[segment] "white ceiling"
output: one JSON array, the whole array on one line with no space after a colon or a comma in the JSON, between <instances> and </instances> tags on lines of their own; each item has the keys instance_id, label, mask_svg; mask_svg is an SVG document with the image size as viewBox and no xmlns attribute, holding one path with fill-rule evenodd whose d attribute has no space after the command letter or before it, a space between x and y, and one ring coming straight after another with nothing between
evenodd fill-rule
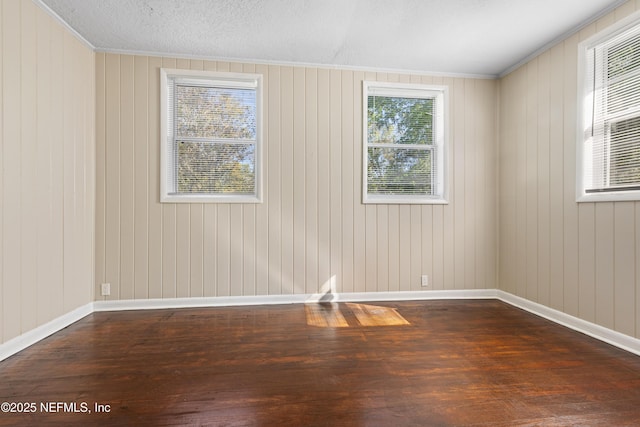
<instances>
[{"instance_id":1,"label":"white ceiling","mask_svg":"<svg viewBox=\"0 0 640 427\"><path fill-rule=\"evenodd\" d=\"M97 50L284 63L296 63L439 73L495 76L502 73L540 49L624 2L624 0L40 0Z\"/></svg>"}]
</instances>

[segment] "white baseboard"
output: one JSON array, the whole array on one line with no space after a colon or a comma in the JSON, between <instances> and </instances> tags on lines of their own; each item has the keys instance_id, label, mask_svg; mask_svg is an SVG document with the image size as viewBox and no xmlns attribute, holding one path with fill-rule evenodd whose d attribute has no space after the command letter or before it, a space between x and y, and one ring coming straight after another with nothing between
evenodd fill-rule
<instances>
[{"instance_id":1,"label":"white baseboard","mask_svg":"<svg viewBox=\"0 0 640 427\"><path fill-rule=\"evenodd\" d=\"M296 294L294 295L280 295L246 296L208 297L180 298L127 300L99 301L94 302L94 311L98 312L103 311L112 311L135 310L188 308L209 307L238 306L265 305L284 304L304 303L309 296L304 294Z\"/></svg>"},{"instance_id":2,"label":"white baseboard","mask_svg":"<svg viewBox=\"0 0 640 427\"><path fill-rule=\"evenodd\" d=\"M110 311L160 309L232 306L241 306L330 302L404 301L417 300L450 299L494 299L498 297L495 290L476 289L478 290L449 290L415 291L377 292L349 293L303 294L275 295L210 297L130 300L98 301L94 302L94 311Z\"/></svg>"},{"instance_id":3,"label":"white baseboard","mask_svg":"<svg viewBox=\"0 0 640 427\"><path fill-rule=\"evenodd\" d=\"M496 297L504 302L547 319L553 322L564 326L592 337L637 355L640 355L640 340L635 338L584 320L557 310L514 295L500 290L496 290Z\"/></svg>"},{"instance_id":4,"label":"white baseboard","mask_svg":"<svg viewBox=\"0 0 640 427\"><path fill-rule=\"evenodd\" d=\"M349 302L399 301L451 299L493 299L497 298L496 290L490 289L474 289L472 290L443 290L421 291L410 291L378 292L348 293L337 294L334 301Z\"/></svg>"},{"instance_id":5,"label":"white baseboard","mask_svg":"<svg viewBox=\"0 0 640 427\"><path fill-rule=\"evenodd\" d=\"M88 315L94 312L93 303L89 303L29 331L7 341L7 342L0 344L0 361L5 359L34 344L47 337L61 330Z\"/></svg>"},{"instance_id":6,"label":"white baseboard","mask_svg":"<svg viewBox=\"0 0 640 427\"><path fill-rule=\"evenodd\" d=\"M500 290L492 289L476 289L472 290L448 290L414 291L310 294L251 296L155 299L141 300L98 301L84 305L39 327L27 332L0 345L0 361L14 354L81 319L92 312L134 310L234 306L241 306L310 303L322 301L345 302L367 302L458 299L497 299L514 306L635 354L640 355L640 340L553 309Z\"/></svg>"}]
</instances>

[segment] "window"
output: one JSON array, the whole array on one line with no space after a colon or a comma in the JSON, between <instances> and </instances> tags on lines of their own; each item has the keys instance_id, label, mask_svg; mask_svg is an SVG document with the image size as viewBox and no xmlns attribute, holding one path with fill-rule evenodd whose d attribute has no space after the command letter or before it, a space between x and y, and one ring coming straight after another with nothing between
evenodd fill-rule
<instances>
[{"instance_id":1,"label":"window","mask_svg":"<svg viewBox=\"0 0 640 427\"><path fill-rule=\"evenodd\" d=\"M446 162L446 136L445 115L447 111L447 87L374 82L363 82L363 125L363 203L388 203L440 204L447 203Z\"/></svg>"},{"instance_id":2,"label":"window","mask_svg":"<svg viewBox=\"0 0 640 427\"><path fill-rule=\"evenodd\" d=\"M640 24L636 16L635 21L626 20L581 43L580 48L579 104L577 200L584 201L640 200Z\"/></svg>"},{"instance_id":3,"label":"window","mask_svg":"<svg viewBox=\"0 0 640 427\"><path fill-rule=\"evenodd\" d=\"M161 172L161 202L261 202L261 76L249 74L219 73L185 70L161 69L161 76L162 127Z\"/></svg>"}]
</instances>

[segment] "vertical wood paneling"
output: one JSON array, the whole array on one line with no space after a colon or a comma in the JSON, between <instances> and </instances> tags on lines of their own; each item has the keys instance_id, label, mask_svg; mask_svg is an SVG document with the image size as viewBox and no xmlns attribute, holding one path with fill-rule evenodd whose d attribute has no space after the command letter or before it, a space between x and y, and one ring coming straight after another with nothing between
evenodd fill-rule
<instances>
[{"instance_id":1,"label":"vertical wood paneling","mask_svg":"<svg viewBox=\"0 0 640 427\"><path fill-rule=\"evenodd\" d=\"M551 188L550 189L550 271L549 294L549 305L553 308L561 310L564 305L563 279L564 275L564 235L563 231L564 215L564 183L564 176L563 172L564 158L563 138L564 130L563 112L564 106L564 82L561 77L564 73L564 45L560 43L551 50L551 70L549 115L550 119L550 158L549 163Z\"/></svg>"},{"instance_id":2,"label":"vertical wood paneling","mask_svg":"<svg viewBox=\"0 0 640 427\"><path fill-rule=\"evenodd\" d=\"M52 150L52 166L54 170L51 183L51 188L53 209L53 228L54 232L53 241L54 272L51 279L52 295L50 302L52 315L63 312L64 299L63 294L65 285L64 266L64 199L64 173L65 163L64 154L61 149L64 139L64 126L63 122L64 108L52 108L52 128L50 134ZM65 32L61 27L54 26L51 33L52 67L51 82L61 82L65 72L64 52L65 48L64 43ZM52 99L62 100L66 94L62 84L57 84L52 86Z\"/></svg>"},{"instance_id":3,"label":"vertical wood paneling","mask_svg":"<svg viewBox=\"0 0 640 427\"><path fill-rule=\"evenodd\" d=\"M354 254L353 262L354 277L353 292L364 292L367 286L366 279L366 269L367 265L366 258L366 247L367 241L365 223L367 218L366 215L367 210L361 202L362 196L362 118L363 113L362 108L362 82L365 78L364 72L353 72L353 138L352 142L353 150L353 158L352 165L354 189L352 203L353 206Z\"/></svg>"},{"instance_id":4,"label":"vertical wood paneling","mask_svg":"<svg viewBox=\"0 0 640 427\"><path fill-rule=\"evenodd\" d=\"M370 205L365 205L365 252L365 292L374 292L378 290L378 285L381 275L379 269L381 264L377 262L377 247L378 243L377 222L377 211L376 206ZM387 273L384 277L384 281L388 280L388 261L384 259L385 270Z\"/></svg>"},{"instance_id":5,"label":"vertical wood paneling","mask_svg":"<svg viewBox=\"0 0 640 427\"><path fill-rule=\"evenodd\" d=\"M486 127L483 140L485 161L484 175L486 184L483 200L483 205L479 206L485 217L484 235L482 240L477 242L479 252L483 254L485 261L484 288L498 287L499 283L497 272L499 264L498 240L499 236L498 223L499 218L498 203L499 199L498 170L499 147L497 142L499 115L493 112L499 112L499 98L493 95L499 93L499 87L496 81L484 82L485 92L485 99L489 106L485 111L485 117L483 122Z\"/></svg>"},{"instance_id":6,"label":"vertical wood paneling","mask_svg":"<svg viewBox=\"0 0 640 427\"><path fill-rule=\"evenodd\" d=\"M294 199L294 162L298 159L294 159L294 124L293 120L294 112L294 102L293 71L292 67L282 67L281 72L281 147L281 217L282 255L281 280L282 284L281 293L286 294L294 294L293 272L294 268L294 231L293 227Z\"/></svg>"},{"instance_id":7,"label":"vertical wood paneling","mask_svg":"<svg viewBox=\"0 0 640 427\"><path fill-rule=\"evenodd\" d=\"M134 295L134 267L135 263L134 254L135 229L134 224L134 193L135 185L134 174L135 158L134 135L134 56L122 56L120 66L120 104L119 108L120 116L120 132L119 136L120 148L120 214L120 287L120 299L132 299Z\"/></svg>"},{"instance_id":8,"label":"vertical wood paneling","mask_svg":"<svg viewBox=\"0 0 640 427\"><path fill-rule=\"evenodd\" d=\"M16 336L21 333L21 308L20 285L21 281L20 256L22 252L22 244L20 236L20 230L22 225L20 208L21 204L20 187L16 185L4 185L3 192L3 268L2 272L3 288L3 337L5 341ZM22 102L20 95L21 82L20 65L20 38L21 2L3 2L3 48L2 52L3 60L3 106L2 110L3 118L3 141L21 141L21 119L20 115ZM21 174L20 162L15 160L21 158L20 151L20 145L5 143L3 147L3 183L19 183Z\"/></svg>"},{"instance_id":9,"label":"vertical wood paneling","mask_svg":"<svg viewBox=\"0 0 640 427\"><path fill-rule=\"evenodd\" d=\"M517 165L515 155L516 145L514 139L515 127L505 125L513 121L513 109L512 105L514 99L511 95L514 87L515 76L513 73L500 80L500 118L499 159L500 168L499 195L499 218L500 222L498 246L499 250L499 284L502 290L515 294L514 258L515 242L516 217L515 210L515 172Z\"/></svg>"},{"instance_id":10,"label":"vertical wood paneling","mask_svg":"<svg viewBox=\"0 0 640 427\"><path fill-rule=\"evenodd\" d=\"M400 220L400 206L395 205L385 206L378 206L377 218L378 220L378 239L377 243L378 249L378 262L384 265L384 270L380 272L378 279L378 290L383 291L387 289L396 291L399 290L400 262L401 255L400 250L400 228L399 224Z\"/></svg>"},{"instance_id":11,"label":"vertical wood paneling","mask_svg":"<svg viewBox=\"0 0 640 427\"><path fill-rule=\"evenodd\" d=\"M478 105L482 103L477 97L476 80L465 79L464 143L463 148L465 158L464 171L464 201L465 211L463 227L465 232L464 237L464 288L475 288L478 278L476 274L476 247L475 242L477 229L480 224L475 223L482 217L476 214L476 198L479 182L476 161L478 157L479 133L479 127L476 122L476 110L479 110Z\"/></svg>"},{"instance_id":12,"label":"vertical wood paneling","mask_svg":"<svg viewBox=\"0 0 640 427\"><path fill-rule=\"evenodd\" d=\"M595 289L596 244L595 227L595 206L592 204L581 204L579 207L578 217L579 225L579 282L580 286L579 303L579 315L584 319L590 321L595 321L596 294Z\"/></svg>"},{"instance_id":13,"label":"vertical wood paneling","mask_svg":"<svg viewBox=\"0 0 640 427\"><path fill-rule=\"evenodd\" d=\"M354 292L355 262L354 233L354 202L358 200L359 192L355 184L359 177L358 173L359 169L354 169L354 160L359 152L357 141L354 137L354 129L357 125L358 121L354 115L354 106L361 98L354 98L354 91L359 82L354 82L354 73L350 71L343 71L341 79L341 147L339 147L341 159L341 174L342 178L339 183L341 187L341 217L342 231L339 237L342 248L342 275L341 288L342 292Z\"/></svg>"},{"instance_id":14,"label":"vertical wood paneling","mask_svg":"<svg viewBox=\"0 0 640 427\"><path fill-rule=\"evenodd\" d=\"M111 296L107 299L118 299L120 283L120 205L120 143L119 139L120 125L120 55L106 54L105 63L105 118L107 125L105 129L105 234L105 282L111 283Z\"/></svg>"},{"instance_id":15,"label":"vertical wood paneling","mask_svg":"<svg viewBox=\"0 0 640 427\"><path fill-rule=\"evenodd\" d=\"M73 293L74 297L71 301L72 307L76 307L94 299L95 293L92 286L94 275L94 257L93 253L95 221L95 134L95 89L94 85L95 67L95 60L93 52L87 52L83 43L72 37L74 45L74 55L81 58L78 64L82 69L76 68L74 72L79 90L76 96L80 98L76 103L77 108L76 113L77 120L76 127L78 165L76 180L78 192L78 203L76 207L78 213L77 232L78 239L76 243L78 256L80 263L77 267L77 278L75 283L83 283L82 287Z\"/></svg>"},{"instance_id":16,"label":"vertical wood paneling","mask_svg":"<svg viewBox=\"0 0 640 427\"><path fill-rule=\"evenodd\" d=\"M548 50L538 58L538 102L536 106L539 125L537 132L537 164L532 166L536 169L537 189L537 261L538 265L537 274L537 281L539 285L535 291L537 301L548 306L549 301L550 263L550 135L550 118L549 114L550 92L550 54Z\"/></svg>"},{"instance_id":17,"label":"vertical wood paneling","mask_svg":"<svg viewBox=\"0 0 640 427\"><path fill-rule=\"evenodd\" d=\"M443 242L442 246L443 258L443 271L441 289L455 289L454 274L455 265L454 254L454 238L455 234L454 211L455 199L457 191L461 191L456 185L457 172L454 168L456 154L455 147L455 122L461 118L454 116L456 111L455 102L455 80L451 78L434 78L434 84L447 85L449 89L450 104L449 109L450 118L449 129L448 174L450 190L449 197L449 204L442 206L442 214L443 220L442 224Z\"/></svg>"},{"instance_id":18,"label":"vertical wood paneling","mask_svg":"<svg viewBox=\"0 0 640 427\"><path fill-rule=\"evenodd\" d=\"M596 229L595 240L597 244L595 248L596 252L595 275L596 299L597 303L595 317L597 322L602 325L609 328L614 328L614 229L613 203L598 203L595 207L595 219Z\"/></svg>"},{"instance_id":19,"label":"vertical wood paneling","mask_svg":"<svg viewBox=\"0 0 640 427\"><path fill-rule=\"evenodd\" d=\"M92 293L95 215L94 208L94 145L96 128L94 119L96 71L95 55L32 2L5 1L0 4L0 186L0 335L1 344L91 301Z\"/></svg>"},{"instance_id":20,"label":"vertical wood paneling","mask_svg":"<svg viewBox=\"0 0 640 427\"><path fill-rule=\"evenodd\" d=\"M474 229L475 231L474 250L471 254L475 262L474 275L476 288L481 289L493 288L498 285L494 281L487 284L487 275L491 265L495 265L495 259L497 255L497 248L490 239L495 237L495 231L490 220L496 218L495 205L497 201L489 196L498 190L496 181L487 174L487 161L495 156L497 147L490 143L495 131L492 126L496 119L491 112L496 112L496 104L492 102L495 97L491 96L497 90L492 81L476 81L476 102L482 103L483 108L475 112L476 116L475 123L477 134L473 140L476 147L475 154L476 177L475 186L475 212L477 212Z\"/></svg>"},{"instance_id":21,"label":"vertical wood paneling","mask_svg":"<svg viewBox=\"0 0 640 427\"><path fill-rule=\"evenodd\" d=\"M238 204L234 204L229 207L229 243L230 247L229 262L229 281L228 292L224 295L238 296L242 294L244 247L244 237L243 224L242 220L244 207Z\"/></svg>"},{"instance_id":22,"label":"vertical wood paneling","mask_svg":"<svg viewBox=\"0 0 640 427\"><path fill-rule=\"evenodd\" d=\"M423 207L418 205L413 205L408 207L410 220L405 227L407 235L405 239L409 242L408 249L409 254L408 259L409 268L407 269L408 279L408 283L401 283L401 289L406 290L416 290L420 288L420 280L423 269L422 242L423 237L422 226L423 214L422 216Z\"/></svg>"},{"instance_id":23,"label":"vertical wood paneling","mask_svg":"<svg viewBox=\"0 0 640 427\"><path fill-rule=\"evenodd\" d=\"M81 263L78 269L77 282L85 284L74 295L72 302L74 307L94 299L95 293L92 286L94 275L94 257L93 253L95 220L95 160L95 89L94 85L95 67L95 60L93 52L86 53L86 48L81 41L71 37L74 44L74 56L83 58L78 63L83 69L75 69L74 73L79 87L76 116L79 121L76 126L77 133L78 163L76 182L78 182L77 177L81 177L78 194L77 212L81 212L78 216L78 224L77 231L78 239L77 244L79 259ZM85 70L89 70L88 74Z\"/></svg>"},{"instance_id":24,"label":"vertical wood paneling","mask_svg":"<svg viewBox=\"0 0 640 427\"><path fill-rule=\"evenodd\" d=\"M230 282L231 244L230 221L230 208L228 204L218 206L216 229L217 241L217 246L216 250L217 256L217 263L216 291L215 296L230 296Z\"/></svg>"},{"instance_id":25,"label":"vertical wood paneling","mask_svg":"<svg viewBox=\"0 0 640 427\"><path fill-rule=\"evenodd\" d=\"M329 233L330 239L329 248L330 276L335 278L335 282L338 292L342 292L343 285L342 266L342 200L341 196L342 190L342 130L342 72L336 69L330 71L330 85L329 102L330 106L329 121L329 163L330 167L329 178L329 211L330 229Z\"/></svg>"},{"instance_id":26,"label":"vertical wood paneling","mask_svg":"<svg viewBox=\"0 0 640 427\"><path fill-rule=\"evenodd\" d=\"M190 216L189 220L190 226L190 242L189 253L190 257L189 272L189 291L187 296L198 297L204 296L204 284L203 280L204 272L203 262L204 256L204 207L201 205L192 205L190 211Z\"/></svg>"},{"instance_id":27,"label":"vertical wood paneling","mask_svg":"<svg viewBox=\"0 0 640 427\"><path fill-rule=\"evenodd\" d=\"M524 153L526 157L525 174L525 186L524 190L526 199L525 203L526 209L525 231L526 269L523 273L525 274L525 291L523 295L530 299L537 300L538 282L538 178L537 174L538 156L538 78L539 71L537 57L527 65L526 100L526 133Z\"/></svg>"},{"instance_id":28,"label":"vertical wood paneling","mask_svg":"<svg viewBox=\"0 0 640 427\"><path fill-rule=\"evenodd\" d=\"M267 128L269 142L267 163L269 166L266 170L269 176L269 206L268 215L269 245L268 249L269 269L269 294L280 294L282 283L281 269L282 265L282 240L281 230L282 224L281 207L281 143L280 126L281 122L280 89L280 67L270 66L269 71L268 89L269 93L266 107L270 113Z\"/></svg>"},{"instance_id":29,"label":"vertical wood paneling","mask_svg":"<svg viewBox=\"0 0 640 427\"><path fill-rule=\"evenodd\" d=\"M244 253L243 266L243 272L242 290L241 295L255 295L256 293L255 261L256 257L256 247L255 243L256 239L256 223L255 206L246 206L243 210L243 225L242 225L244 241L243 242Z\"/></svg>"},{"instance_id":30,"label":"vertical wood paneling","mask_svg":"<svg viewBox=\"0 0 640 427\"><path fill-rule=\"evenodd\" d=\"M617 8L615 10L613 14L614 19L617 20L621 19L627 16L635 11L637 7L636 2L637 1L632 0L628 1Z\"/></svg>"},{"instance_id":31,"label":"vertical wood paneling","mask_svg":"<svg viewBox=\"0 0 640 427\"><path fill-rule=\"evenodd\" d=\"M515 129L516 161L519 166L516 170L516 189L515 193L516 203L516 214L515 251L517 255L516 269L515 273L516 281L515 288L518 296L526 297L527 249L526 239L527 231L527 194L526 190L527 186L526 175L527 168L526 153L526 133L529 126L523 125ZM514 106L515 115L514 119L521 123L526 123L527 117L527 105L526 100L527 90L527 75L525 70L522 75L517 76L516 84L517 92L520 96Z\"/></svg>"},{"instance_id":32,"label":"vertical wood paneling","mask_svg":"<svg viewBox=\"0 0 640 427\"><path fill-rule=\"evenodd\" d=\"M21 120L20 166L21 174L19 179L21 195L20 217L21 221L21 251L20 255L21 263L21 327L23 331L32 329L37 325L36 318L36 312L32 307L36 300L37 270L38 265L36 255L37 241L36 228L32 225L37 223L36 210L35 190L41 177L33 161L36 157L37 147L37 135L34 123L37 123L37 100L36 83L37 79L36 6L30 2L24 2L22 6L20 25L21 60L20 64L21 84L20 90L21 102L20 116ZM70 175L75 177L76 171L71 168L67 168ZM77 270L70 271L69 274L74 274Z\"/></svg>"},{"instance_id":33,"label":"vertical wood paneling","mask_svg":"<svg viewBox=\"0 0 640 427\"><path fill-rule=\"evenodd\" d=\"M77 257L73 243L76 237L74 226L77 220L74 205L76 195L74 190L75 170L75 142L74 135L75 131L73 114L62 114L63 130L62 134L63 142L60 148L63 158L64 167L62 171L63 194L62 192L63 226L62 230L63 240L62 265L64 278L63 282L62 297L63 310L68 311L69 303L65 281L73 279L75 261ZM60 83L65 96L61 102L64 111L70 111L74 108L75 90L75 76L66 69ZM65 32L63 36L64 43L63 54L63 63L72 58L70 46L66 43L71 37Z\"/></svg>"},{"instance_id":34,"label":"vertical wood paneling","mask_svg":"<svg viewBox=\"0 0 640 427\"><path fill-rule=\"evenodd\" d=\"M4 130L4 114L1 113L4 106L4 75L3 71L4 55L0 53L0 165L4 168ZM0 271L3 271L4 259L3 252L4 254L4 211L0 208ZM0 272L0 318L4 323L6 319L4 316L4 274ZM0 49L4 52L4 20L3 3L0 3ZM0 173L0 200L4 201L4 175ZM0 327L0 343L4 342L4 327Z\"/></svg>"},{"instance_id":35,"label":"vertical wood paneling","mask_svg":"<svg viewBox=\"0 0 640 427\"><path fill-rule=\"evenodd\" d=\"M37 18L37 78L36 88L38 103L36 112L37 122L37 164L38 178L50 183L52 178L51 157L53 148L49 142L48 136L52 127L50 111L54 108L52 96L51 65L51 52L49 45L51 38L51 21L44 11L38 9ZM48 186L39 185L37 192L37 209L41 220L36 222L37 232L37 274L36 309L38 325L51 319L50 301L52 297L51 285L40 278L53 276L53 260L51 256L53 252L53 232L51 194ZM0 271L2 256L0 252ZM0 129L2 122L0 113ZM0 224L2 223L0 213ZM2 66L0 61L0 71Z\"/></svg>"},{"instance_id":36,"label":"vertical wood paneling","mask_svg":"<svg viewBox=\"0 0 640 427\"><path fill-rule=\"evenodd\" d=\"M576 34L565 41L564 64L564 110L563 119L565 124L564 129L564 163L563 167L564 177L564 253L564 304L563 309L567 314L578 315L579 286L578 281L578 224L577 205L575 201L576 163L575 157L576 149L575 143L576 139L576 109L577 89L575 81L577 73L577 43L580 36Z\"/></svg>"},{"instance_id":37,"label":"vertical wood paneling","mask_svg":"<svg viewBox=\"0 0 640 427\"><path fill-rule=\"evenodd\" d=\"M317 84L317 69L305 69L305 101L304 105L305 117L305 178L305 220L306 224L305 231L305 248L306 256L305 260L306 282L304 289L306 293L313 293L319 291L318 247L318 159L317 99L318 95Z\"/></svg>"},{"instance_id":38,"label":"vertical wood paneling","mask_svg":"<svg viewBox=\"0 0 640 427\"><path fill-rule=\"evenodd\" d=\"M637 271L639 241L637 203L625 202L575 203L576 166L576 95L577 49L578 43L638 9L638 2L628 2L552 48L500 80L500 143L499 182L500 288L509 291L516 289L518 294L540 303L631 336L638 336L638 319L640 279ZM527 114L518 114L519 105L527 105ZM520 90L516 82L527 82L528 90ZM521 129L526 129L526 144L522 142ZM526 280L526 288L521 285L522 279Z\"/></svg>"},{"instance_id":39,"label":"vertical wood paneling","mask_svg":"<svg viewBox=\"0 0 640 427\"><path fill-rule=\"evenodd\" d=\"M410 290L411 278L411 260L412 256L411 251L412 248L411 243L411 206L407 205L401 205L399 209L399 227L398 231L399 237L399 255L398 266L399 270L398 281L395 285L394 290L406 291ZM418 227L413 231L420 235L420 227Z\"/></svg>"},{"instance_id":40,"label":"vertical wood paneling","mask_svg":"<svg viewBox=\"0 0 640 427\"><path fill-rule=\"evenodd\" d=\"M213 205L206 205L204 208L203 229L203 233L205 237L203 247L203 296L209 297L216 295L217 273L217 207Z\"/></svg>"},{"instance_id":41,"label":"vertical wood paneling","mask_svg":"<svg viewBox=\"0 0 640 427\"><path fill-rule=\"evenodd\" d=\"M293 172L292 176L293 194L293 293L305 293L306 265L306 238L305 217L306 197L305 193L306 183L306 148L305 144L306 124L305 118L306 114L306 108L305 87L306 83L305 74L305 69L296 67L293 71L293 117Z\"/></svg>"},{"instance_id":42,"label":"vertical wood paneling","mask_svg":"<svg viewBox=\"0 0 640 427\"><path fill-rule=\"evenodd\" d=\"M86 184L83 190L86 192L86 203L92 214L84 216L85 222L85 236L86 246L85 254L90 263L87 267L86 271L88 280L93 283L95 279L95 220L96 216L95 201L95 191L97 184L97 177L95 172L96 158L95 132L96 120L95 112L96 106L96 90L93 77L95 74L95 53L90 54L85 54L85 64L92 69L92 75L85 75L86 93L88 95L85 101L85 116L89 121L85 125L85 140L92 142L88 151L89 156L88 161L85 165L85 176L88 177ZM88 293L91 300L95 299L95 287L89 287Z\"/></svg>"},{"instance_id":43,"label":"vertical wood paneling","mask_svg":"<svg viewBox=\"0 0 640 427\"><path fill-rule=\"evenodd\" d=\"M379 73L368 73L333 69L251 64L100 54L96 62L97 126L105 136L104 149L98 143L98 194L104 187L104 218L96 223L97 265L96 285L107 279L121 293L113 298L183 297L314 293L335 284L340 292L420 290L420 275L429 274L431 289L473 288L497 283L495 272L484 265L496 263L496 247L485 227L495 216L497 171L489 165L497 150L492 127L496 120L496 83L491 81ZM263 143L264 201L260 204L160 204L158 200L159 176L159 67L260 73L264 76ZM444 84L451 88L451 148L449 160L451 192L451 204L434 206L362 205L362 83L363 79ZM133 254L130 266L123 259L129 252ZM133 222L132 238L129 234L127 220Z\"/></svg>"},{"instance_id":44,"label":"vertical wood paneling","mask_svg":"<svg viewBox=\"0 0 640 427\"><path fill-rule=\"evenodd\" d=\"M616 331L633 336L636 332L635 325L636 309L635 303L636 297L635 276L636 272L635 257L635 236L637 232L635 228L635 207L633 202L619 202L614 204L614 279L614 325Z\"/></svg>"},{"instance_id":45,"label":"vertical wood paneling","mask_svg":"<svg viewBox=\"0 0 640 427\"><path fill-rule=\"evenodd\" d=\"M159 202L160 192L159 172L160 166L160 98L159 94L160 78L158 70L161 65L161 58L148 57L147 112L146 121L147 127L141 131L147 133L148 149L148 225L148 266L149 298L162 298L164 286L163 279L163 227L163 209ZM145 123L144 119L136 123Z\"/></svg>"},{"instance_id":46,"label":"vertical wood paneling","mask_svg":"<svg viewBox=\"0 0 640 427\"><path fill-rule=\"evenodd\" d=\"M134 298L148 298L149 294L149 228L150 219L148 214L149 208L149 165L148 100L149 90L147 82L147 77L149 73L148 58L143 56L134 57L134 80L133 84L134 90L134 138L133 142L134 156L134 266L134 285L133 294Z\"/></svg>"},{"instance_id":47,"label":"vertical wood paneling","mask_svg":"<svg viewBox=\"0 0 640 427\"><path fill-rule=\"evenodd\" d=\"M465 101L467 81L463 79L458 79L453 83L452 109L452 125L451 151L453 155L453 177L452 181L453 187L453 224L453 249L454 253L453 268L454 289L464 289L465 285L466 264L465 251L465 196L466 174L465 131L466 112Z\"/></svg>"},{"instance_id":48,"label":"vertical wood paneling","mask_svg":"<svg viewBox=\"0 0 640 427\"><path fill-rule=\"evenodd\" d=\"M331 267L331 256L330 252L331 238L331 230L330 226L331 214L330 174L332 173L330 162L330 139L331 135L330 124L330 95L331 91L330 80L330 71L325 69L318 69L317 76L317 83L318 95L317 102L318 106L317 117L318 143L318 183L317 202L318 216L318 263L319 287L333 282Z\"/></svg>"}]
</instances>

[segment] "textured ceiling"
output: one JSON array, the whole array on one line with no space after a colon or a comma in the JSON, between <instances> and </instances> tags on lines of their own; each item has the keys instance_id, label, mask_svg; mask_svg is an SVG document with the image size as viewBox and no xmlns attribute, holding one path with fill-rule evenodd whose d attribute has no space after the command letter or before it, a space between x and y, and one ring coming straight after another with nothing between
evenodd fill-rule
<instances>
[{"instance_id":1,"label":"textured ceiling","mask_svg":"<svg viewBox=\"0 0 640 427\"><path fill-rule=\"evenodd\" d=\"M277 62L284 62L411 71L494 76L500 74L547 44L625 1L617 0L39 0L58 15L70 26L98 50L135 52L167 55Z\"/></svg>"}]
</instances>

